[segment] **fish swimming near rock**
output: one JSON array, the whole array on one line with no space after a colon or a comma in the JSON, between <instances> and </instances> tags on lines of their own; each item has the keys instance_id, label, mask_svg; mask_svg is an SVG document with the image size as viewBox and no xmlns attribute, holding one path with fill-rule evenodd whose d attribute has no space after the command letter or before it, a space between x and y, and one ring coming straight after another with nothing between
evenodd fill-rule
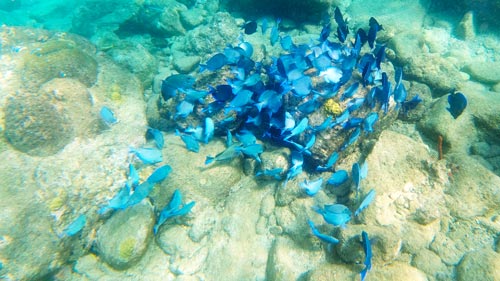
<instances>
[{"instance_id":1,"label":"fish swimming near rock","mask_svg":"<svg viewBox=\"0 0 500 281\"><path fill-rule=\"evenodd\" d=\"M362 241L363 249L365 253L365 259L364 263L365 267L360 273L361 281L364 281L369 270L370 271L372 266L372 264L371 266L372 254L371 242L369 239L368 234L364 231L362 231Z\"/></svg>"},{"instance_id":2,"label":"fish swimming near rock","mask_svg":"<svg viewBox=\"0 0 500 281\"><path fill-rule=\"evenodd\" d=\"M367 208L371 203L374 200L376 193L374 189L371 189L365 197L361 203L358 208L355 212L354 215L357 216L361 213L360 212Z\"/></svg>"},{"instance_id":3,"label":"fish swimming near rock","mask_svg":"<svg viewBox=\"0 0 500 281\"><path fill-rule=\"evenodd\" d=\"M255 21L248 21L242 26L242 30L243 28L245 34L250 35L256 32L257 28L257 22Z\"/></svg>"},{"instance_id":4,"label":"fish swimming near rock","mask_svg":"<svg viewBox=\"0 0 500 281\"><path fill-rule=\"evenodd\" d=\"M215 161L228 161L233 159L241 155L242 154L241 150L238 150L239 144L234 144L229 147L228 147L223 151L215 156L207 156L205 161L205 165L207 165Z\"/></svg>"},{"instance_id":5,"label":"fish swimming near rock","mask_svg":"<svg viewBox=\"0 0 500 281\"><path fill-rule=\"evenodd\" d=\"M62 239L62 237L66 237L73 236L82 230L85 225L86 225L87 219L85 214L81 214L81 215L77 217L74 221L67 226L60 236Z\"/></svg>"},{"instance_id":6,"label":"fish swimming near rock","mask_svg":"<svg viewBox=\"0 0 500 281\"><path fill-rule=\"evenodd\" d=\"M162 153L159 149L155 148L135 148L131 147L129 151L138 157L144 164L153 164L164 161L163 160L162 155Z\"/></svg>"},{"instance_id":7,"label":"fish swimming near rock","mask_svg":"<svg viewBox=\"0 0 500 281\"><path fill-rule=\"evenodd\" d=\"M349 179L348 174L346 170L338 170L328 179L327 183L332 185L335 186L339 186L346 182Z\"/></svg>"},{"instance_id":8,"label":"fish swimming near rock","mask_svg":"<svg viewBox=\"0 0 500 281\"><path fill-rule=\"evenodd\" d=\"M335 226L339 226L345 228L347 223L351 220L351 211L345 205L339 204L334 204L330 205L324 205L324 209L316 206L312 209L319 214L321 214L326 222Z\"/></svg>"},{"instance_id":9,"label":"fish swimming near rock","mask_svg":"<svg viewBox=\"0 0 500 281\"><path fill-rule=\"evenodd\" d=\"M322 179L321 177L317 179L312 181L304 180L305 181L301 183L300 186L305 192L308 196L313 196L317 194L321 188L323 181L323 177Z\"/></svg>"},{"instance_id":10,"label":"fish swimming near rock","mask_svg":"<svg viewBox=\"0 0 500 281\"><path fill-rule=\"evenodd\" d=\"M171 98L176 96L178 89L188 89L192 88L196 81L194 76L183 74L174 74L169 76L162 80L161 91L162 96L165 101Z\"/></svg>"},{"instance_id":11,"label":"fish swimming near rock","mask_svg":"<svg viewBox=\"0 0 500 281\"><path fill-rule=\"evenodd\" d=\"M315 236L322 241L326 243L334 245L339 243L339 240L332 236L326 235L320 232L319 231L311 220L308 220L308 223L314 236Z\"/></svg>"},{"instance_id":12,"label":"fish swimming near rock","mask_svg":"<svg viewBox=\"0 0 500 281\"><path fill-rule=\"evenodd\" d=\"M460 92L455 92L454 88L451 93L448 95L448 99L449 107L445 109L447 109L453 117L455 119L457 119L463 112L467 106L467 100L464 94Z\"/></svg>"},{"instance_id":13,"label":"fish swimming near rock","mask_svg":"<svg viewBox=\"0 0 500 281\"><path fill-rule=\"evenodd\" d=\"M160 215L153 229L155 234L157 234L159 227L163 224L169 219L176 216L181 216L185 215L190 212L195 204L194 200L184 205L181 208L182 200L182 195L178 189L176 189L169 203L161 210Z\"/></svg>"},{"instance_id":14,"label":"fish swimming near rock","mask_svg":"<svg viewBox=\"0 0 500 281\"><path fill-rule=\"evenodd\" d=\"M198 141L194 135L190 134L181 133L176 129L175 135L178 136L179 136L186 146L186 148L190 151L197 153L199 152L199 148L200 148Z\"/></svg>"},{"instance_id":15,"label":"fish swimming near rock","mask_svg":"<svg viewBox=\"0 0 500 281\"><path fill-rule=\"evenodd\" d=\"M200 64L200 73L204 71L204 70L215 71L220 69L227 64L227 57L222 53L218 53L213 56L204 64Z\"/></svg>"},{"instance_id":16,"label":"fish swimming near rock","mask_svg":"<svg viewBox=\"0 0 500 281\"><path fill-rule=\"evenodd\" d=\"M117 123L118 121L114 113L111 109L106 106L103 106L100 111L100 116L104 123L109 126Z\"/></svg>"},{"instance_id":17,"label":"fish swimming near rock","mask_svg":"<svg viewBox=\"0 0 500 281\"><path fill-rule=\"evenodd\" d=\"M158 149L162 149L164 145L164 138L162 132L159 130L154 128L148 127L147 131L146 132L146 139L149 140L151 139L154 140L155 144Z\"/></svg>"},{"instance_id":18,"label":"fish swimming near rock","mask_svg":"<svg viewBox=\"0 0 500 281\"><path fill-rule=\"evenodd\" d=\"M147 181L150 183L155 184L160 182L167 178L170 173L171 173L172 169L169 165L163 165L155 170L147 179L146 181Z\"/></svg>"}]
</instances>

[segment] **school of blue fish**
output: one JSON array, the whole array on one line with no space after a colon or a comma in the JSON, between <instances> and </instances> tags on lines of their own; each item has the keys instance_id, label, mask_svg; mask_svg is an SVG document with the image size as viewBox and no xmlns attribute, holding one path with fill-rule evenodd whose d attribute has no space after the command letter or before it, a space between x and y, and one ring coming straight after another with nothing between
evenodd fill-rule
<instances>
[{"instance_id":1,"label":"school of blue fish","mask_svg":"<svg viewBox=\"0 0 500 281\"><path fill-rule=\"evenodd\" d=\"M304 158L311 157L317 136L324 133L344 137L344 142L332 152L323 164L307 169L318 174L331 171L331 175L326 181L321 176L298 183L305 195L313 197L326 185L336 188L348 184L352 185L351 192L355 193L358 207L353 213L346 205L336 203L313 207L314 211L323 217L324 221L334 227L344 228L374 201L376 194L374 188L365 193L361 188L361 181L368 176L367 162L353 164L350 172L334 167L340 155L357 142L361 135L373 133L380 114L386 114L391 110L399 110L404 113L415 108L422 101L418 95L407 101L408 94L404 85L401 68L396 68L393 88L386 72L382 71L381 64L385 59L385 45L376 43L376 34L384 28L375 19L370 17L368 31L359 28L352 36L346 20L337 7L334 13L337 40L332 40L332 23L328 22L324 25L317 40L308 44L295 44L292 37L280 31L281 20L277 19L270 31L269 42L272 47L279 42L283 52L279 57L272 57L272 63L252 60L253 46L241 35L236 46L229 45L222 51L213 55L204 63L200 64L200 72L218 73L224 77L226 83L208 86L207 90L195 88L196 79L193 75L175 74L165 77L160 88L162 101L176 100L175 112L169 116L175 120L182 120L192 117L199 121L197 126L177 126L175 133L184 143L188 151L199 153L201 144L207 144L216 136L225 136L226 148L218 154L206 156L206 165L227 161L240 157L250 158L261 164L260 154L265 151L265 143L290 148L290 166L286 171L282 168L260 169L254 175L282 181L284 186L304 171ZM171 166L164 164L159 167L142 183L132 162L129 166L128 177L120 191L98 211L100 215L129 208L148 198L155 185L166 179L172 171ZM145 136L149 144L143 147L130 147L129 152L145 165L156 165L163 162L162 151L164 144L163 133L157 129L148 127ZM181 191L175 190L168 204L159 211L153 231L155 235L168 219L188 214L195 205L194 201L183 204ZM336 115L325 115L323 121L316 125L311 122L310 115L320 109L328 99L334 99L343 106L342 112ZM464 110L468 102L462 93L453 91L448 97L449 106L448 110L455 120ZM364 230L361 235L365 255L364 268L360 274L363 281L371 268L372 250L368 235ZM86 215L81 215L59 235L63 237L72 236L80 232L86 225ZM334 237L320 232L312 220L307 220L313 235L323 242L332 245L340 242ZM101 120L109 127L119 121L111 109L105 106L100 109ZM258 25L256 21L248 21L241 27L244 34L249 36L257 31ZM268 31L268 22L264 19L261 24L262 35ZM364 194L362 201L359 194Z\"/></svg>"}]
</instances>

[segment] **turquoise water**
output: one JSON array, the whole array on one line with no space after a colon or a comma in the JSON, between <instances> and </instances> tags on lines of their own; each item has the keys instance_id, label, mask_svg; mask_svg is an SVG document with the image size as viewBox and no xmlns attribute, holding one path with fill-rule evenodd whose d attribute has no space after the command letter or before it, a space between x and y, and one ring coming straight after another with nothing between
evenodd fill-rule
<instances>
[{"instance_id":1,"label":"turquoise water","mask_svg":"<svg viewBox=\"0 0 500 281\"><path fill-rule=\"evenodd\" d=\"M283 1L156 0L116 1L7 1L0 3L0 280L361 280L498 280L500 269L500 45L497 15L500 9L499 1L442 1ZM369 42L365 42L358 30L363 29ZM349 33L342 35L344 23Z\"/></svg>"}]
</instances>

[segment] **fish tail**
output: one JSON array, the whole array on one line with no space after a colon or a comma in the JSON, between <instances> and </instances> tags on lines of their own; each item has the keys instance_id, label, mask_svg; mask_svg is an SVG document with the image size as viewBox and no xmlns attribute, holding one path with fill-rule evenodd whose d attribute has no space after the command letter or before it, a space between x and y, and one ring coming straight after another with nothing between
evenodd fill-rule
<instances>
[{"instance_id":1,"label":"fish tail","mask_svg":"<svg viewBox=\"0 0 500 281\"><path fill-rule=\"evenodd\" d=\"M215 160L215 158L211 156L207 156L205 161L205 165L207 165L211 163Z\"/></svg>"}]
</instances>

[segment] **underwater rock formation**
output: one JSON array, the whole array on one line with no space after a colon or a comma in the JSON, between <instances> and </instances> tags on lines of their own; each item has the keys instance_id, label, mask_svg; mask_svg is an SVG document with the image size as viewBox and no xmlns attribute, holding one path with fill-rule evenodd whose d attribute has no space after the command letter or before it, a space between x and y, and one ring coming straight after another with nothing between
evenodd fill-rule
<instances>
[{"instance_id":1,"label":"underwater rock formation","mask_svg":"<svg viewBox=\"0 0 500 281\"><path fill-rule=\"evenodd\" d=\"M45 94L39 95L24 93L10 98L5 108L5 135L9 142L19 151L38 156L45 156L55 154L71 141L74 136L72 124L66 113L54 106L55 98Z\"/></svg>"}]
</instances>

